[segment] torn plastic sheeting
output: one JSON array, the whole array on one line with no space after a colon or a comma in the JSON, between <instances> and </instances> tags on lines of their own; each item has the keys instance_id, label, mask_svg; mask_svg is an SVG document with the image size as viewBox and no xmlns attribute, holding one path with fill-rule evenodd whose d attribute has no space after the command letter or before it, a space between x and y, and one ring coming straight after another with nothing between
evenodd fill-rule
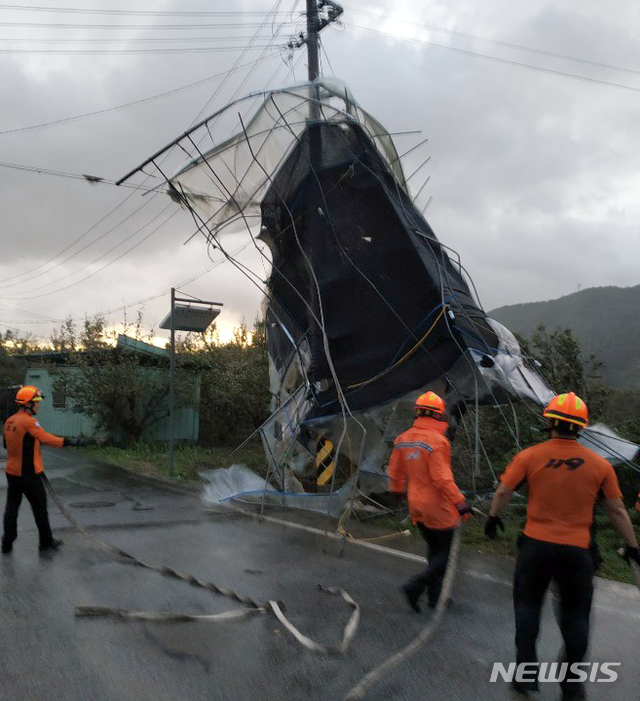
<instances>
[{"instance_id":1,"label":"torn plastic sheeting","mask_svg":"<svg viewBox=\"0 0 640 701\"><path fill-rule=\"evenodd\" d=\"M240 494L245 494L271 492L275 493L277 490L262 478L243 464L234 464L229 467L206 471L200 474L208 483L205 488L203 498L206 503L213 504L221 503Z\"/></svg>"},{"instance_id":2,"label":"torn plastic sheeting","mask_svg":"<svg viewBox=\"0 0 640 701\"><path fill-rule=\"evenodd\" d=\"M203 500L208 504L215 505L239 498L254 499L259 502L263 497L268 503L293 508L327 513L336 518L342 514L351 495L352 479L348 481L332 493L297 493L278 491L264 479L242 464L236 464L228 468L224 468L203 472L202 477L210 483L204 489Z\"/></svg>"},{"instance_id":3,"label":"torn plastic sheeting","mask_svg":"<svg viewBox=\"0 0 640 701\"><path fill-rule=\"evenodd\" d=\"M603 424L599 423L582 430L578 441L606 459L613 464L618 464L633 461L638 454L639 446L616 435L614 431Z\"/></svg>"}]
</instances>

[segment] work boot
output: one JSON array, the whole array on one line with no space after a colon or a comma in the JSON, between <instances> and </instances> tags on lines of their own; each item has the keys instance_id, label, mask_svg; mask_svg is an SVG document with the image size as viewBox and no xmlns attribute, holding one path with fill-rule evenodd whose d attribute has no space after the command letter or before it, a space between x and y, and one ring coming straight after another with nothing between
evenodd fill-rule
<instances>
[{"instance_id":1,"label":"work boot","mask_svg":"<svg viewBox=\"0 0 640 701\"><path fill-rule=\"evenodd\" d=\"M2 538L1 549L2 554L7 554L11 553L13 542L9 541L4 538Z\"/></svg>"},{"instance_id":2,"label":"work boot","mask_svg":"<svg viewBox=\"0 0 640 701\"><path fill-rule=\"evenodd\" d=\"M421 611L419 604L420 593L408 588L405 585L400 588L400 590L404 595L409 605L416 613L420 613Z\"/></svg>"},{"instance_id":3,"label":"work boot","mask_svg":"<svg viewBox=\"0 0 640 701\"><path fill-rule=\"evenodd\" d=\"M52 550L56 550L62 545L63 541L60 539L53 538L49 541L44 543L39 544L39 551L42 552Z\"/></svg>"}]
</instances>

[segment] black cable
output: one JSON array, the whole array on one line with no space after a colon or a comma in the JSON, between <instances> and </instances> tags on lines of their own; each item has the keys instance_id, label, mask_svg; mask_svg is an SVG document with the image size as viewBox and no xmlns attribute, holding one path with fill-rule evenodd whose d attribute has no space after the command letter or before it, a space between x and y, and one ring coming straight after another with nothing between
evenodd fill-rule
<instances>
[{"instance_id":1,"label":"black cable","mask_svg":"<svg viewBox=\"0 0 640 701\"><path fill-rule=\"evenodd\" d=\"M423 40L404 37L372 28L360 27L356 25L346 24L354 29L392 38L414 44L447 50L464 55L537 71L548 74L556 75L581 81L593 83L626 90L634 92L640 92L640 87L635 87L580 75L508 59L445 45L438 44L434 42Z\"/></svg>"},{"instance_id":2,"label":"black cable","mask_svg":"<svg viewBox=\"0 0 640 701\"><path fill-rule=\"evenodd\" d=\"M51 121L39 124L0 131L0 136L19 132L35 130L79 120L124 109L153 101L179 93L228 75L231 72L255 65L262 61L262 57L223 72L168 91L113 107Z\"/></svg>"},{"instance_id":3,"label":"black cable","mask_svg":"<svg viewBox=\"0 0 640 701\"><path fill-rule=\"evenodd\" d=\"M34 28L61 29L80 29L113 30L151 30L155 31L172 30L199 30L222 29L237 29L263 26L264 22L237 22L215 23L181 24L96 24L39 22L0 21L0 26L9 27Z\"/></svg>"},{"instance_id":4,"label":"black cable","mask_svg":"<svg viewBox=\"0 0 640 701\"><path fill-rule=\"evenodd\" d=\"M76 244L81 240L128 200L133 194L132 192L124 201L101 219L83 234L54 257L47 262L30 270L27 279L7 284L1 284L0 289L4 289L26 284L55 270L98 242L134 216L150 203L153 200L147 200L136 209L99 236L88 243L50 268L36 274L32 274L36 270L43 267L57 258ZM76 270L50 283L46 283L34 289L40 289L67 277L72 274L75 274L95 263L133 236L142 230L138 230L95 259ZM149 223L152 222L171 206L167 204ZM22 272L21 277L27 274ZM155 193L152 197L156 197Z\"/></svg>"},{"instance_id":5,"label":"black cable","mask_svg":"<svg viewBox=\"0 0 640 701\"><path fill-rule=\"evenodd\" d=\"M230 17L261 16L265 14L271 14L271 12L261 11L181 11L139 10L107 9L30 6L6 4L0 4L0 10L17 11L21 12L28 11L52 13L103 15L128 16L179 17ZM281 12L275 14L290 14Z\"/></svg>"},{"instance_id":6,"label":"black cable","mask_svg":"<svg viewBox=\"0 0 640 701\"><path fill-rule=\"evenodd\" d=\"M45 297L68 289L87 280L119 260L146 241L177 214L181 210L177 210L166 219L142 239L113 260L110 261L100 268L92 272L80 280L65 286L61 288L37 295L33 295L22 297L0 297L3 299L14 299L25 300ZM61 277L58 281L62 279Z\"/></svg>"},{"instance_id":7,"label":"black cable","mask_svg":"<svg viewBox=\"0 0 640 701\"><path fill-rule=\"evenodd\" d=\"M348 8L349 12L356 14L366 15L374 18L378 20L385 19L390 19L396 22L400 22L417 28L430 30L477 41L481 41L508 48L527 51L541 55L571 61L588 65L640 75L640 71L633 69L576 57L509 42L478 36L463 32L446 29L432 25L413 22L398 17L384 16L370 12Z\"/></svg>"},{"instance_id":8,"label":"black cable","mask_svg":"<svg viewBox=\"0 0 640 701\"><path fill-rule=\"evenodd\" d=\"M6 49L0 48L0 54L11 55L40 54L67 55L113 55L117 54L130 55L151 55L174 54L204 54L213 53L234 52L240 49L247 51L253 51L264 50L273 48L272 44L256 46L235 46L223 47L215 46L204 48L198 48L191 46L187 46L183 48L153 49L111 49L109 50L93 49Z\"/></svg>"}]
</instances>

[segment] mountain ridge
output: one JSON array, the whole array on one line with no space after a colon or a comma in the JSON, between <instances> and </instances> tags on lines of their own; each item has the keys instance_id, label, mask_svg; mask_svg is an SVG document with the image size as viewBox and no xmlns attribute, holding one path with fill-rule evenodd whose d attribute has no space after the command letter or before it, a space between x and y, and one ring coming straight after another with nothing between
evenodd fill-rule
<instances>
[{"instance_id":1,"label":"mountain ridge","mask_svg":"<svg viewBox=\"0 0 640 701\"><path fill-rule=\"evenodd\" d=\"M640 387L640 285L629 287L606 286L586 288L556 299L501 306L487 313L513 332L529 337L541 323L550 331L560 328L569 328L579 342L584 356L588 358L592 354L603 363L602 372L604 378L617 387Z\"/></svg>"}]
</instances>

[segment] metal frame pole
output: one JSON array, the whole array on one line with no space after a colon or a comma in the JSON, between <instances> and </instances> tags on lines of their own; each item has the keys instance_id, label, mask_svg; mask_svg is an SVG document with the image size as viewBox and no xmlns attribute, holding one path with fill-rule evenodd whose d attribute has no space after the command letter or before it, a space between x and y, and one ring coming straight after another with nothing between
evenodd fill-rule
<instances>
[{"instance_id":1,"label":"metal frame pole","mask_svg":"<svg viewBox=\"0 0 640 701\"><path fill-rule=\"evenodd\" d=\"M170 378L169 401L169 476L174 477L174 425L175 403L175 313L175 288L171 287L171 294L170 332Z\"/></svg>"}]
</instances>

